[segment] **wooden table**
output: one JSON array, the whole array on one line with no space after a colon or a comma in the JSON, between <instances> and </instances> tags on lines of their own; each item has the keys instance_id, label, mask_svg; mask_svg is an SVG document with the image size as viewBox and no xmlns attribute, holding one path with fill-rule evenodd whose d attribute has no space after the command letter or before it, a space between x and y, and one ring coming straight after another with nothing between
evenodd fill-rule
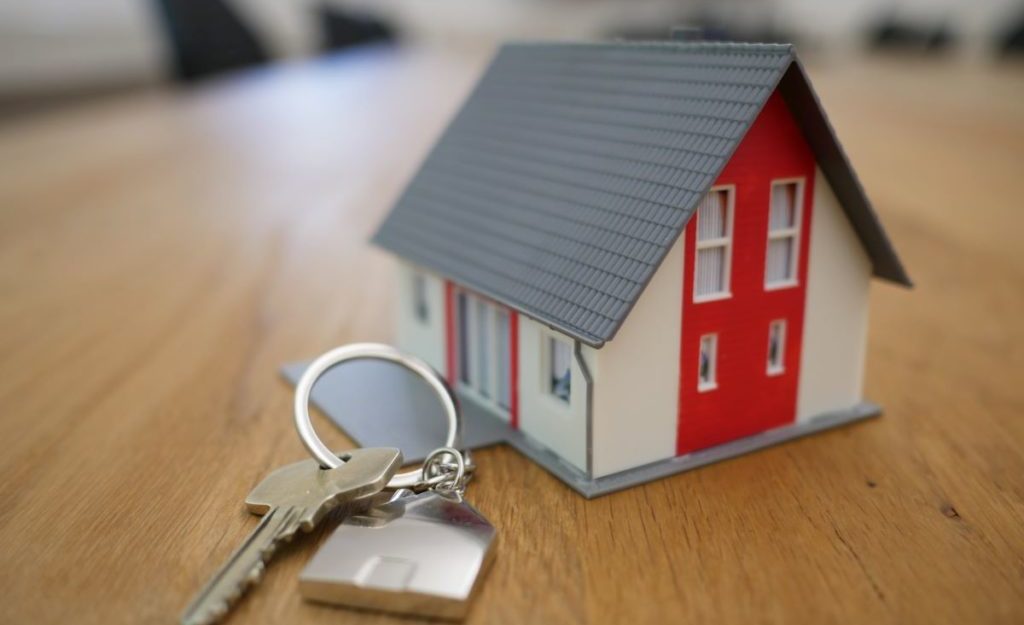
<instances>
[{"instance_id":1,"label":"wooden table","mask_svg":"<svg viewBox=\"0 0 1024 625\"><path fill-rule=\"evenodd\" d=\"M187 91L132 95L0 126L0 620L4 623L171 623L197 588L256 522L240 504L251 486L274 466L306 457L290 425L290 390L276 377L278 364L354 340L389 340L393 263L365 242L479 72L486 55L411 49L288 66ZM886 408L886 416L588 502L507 447L482 452L470 497L501 531L500 555L468 621L472 623L622 622L1024 623L1024 230L1024 86L1019 67L977 68L925 61L811 65L813 78L865 184L919 287L911 292L880 284L874 289L866 394ZM319 532L286 549L230 622L301 623L392 622L388 617L307 604L297 594L297 574L325 533Z\"/></svg>"}]
</instances>

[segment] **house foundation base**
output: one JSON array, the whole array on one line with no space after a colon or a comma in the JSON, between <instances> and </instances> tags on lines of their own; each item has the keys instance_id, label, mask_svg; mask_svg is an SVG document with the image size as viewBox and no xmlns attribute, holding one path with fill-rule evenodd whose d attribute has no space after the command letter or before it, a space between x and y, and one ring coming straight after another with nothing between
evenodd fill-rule
<instances>
[{"instance_id":1,"label":"house foundation base","mask_svg":"<svg viewBox=\"0 0 1024 625\"><path fill-rule=\"evenodd\" d=\"M519 431L511 431L506 442L557 477L585 497L589 499L707 465L732 458L801 437L880 415L881 411L878 406L869 402L863 402L849 409L821 415L803 422L788 425L691 453L658 461L598 478L591 478L577 468L567 464L554 454Z\"/></svg>"},{"instance_id":2,"label":"house foundation base","mask_svg":"<svg viewBox=\"0 0 1024 625\"><path fill-rule=\"evenodd\" d=\"M360 446L388 446L400 448L407 462L420 462L445 439L444 418L440 406L427 386L400 367L371 361L360 361L349 366L328 371L314 386L310 399ZM541 444L492 414L472 398L460 396L465 423L464 446L472 450L504 442L510 445L585 497L592 498L731 458L817 432L877 416L882 412L876 404L863 402L846 410L826 413L813 418L677 457L670 458L595 479L564 461ZM294 386L308 362L286 364L281 370L283 377Z\"/></svg>"}]
</instances>

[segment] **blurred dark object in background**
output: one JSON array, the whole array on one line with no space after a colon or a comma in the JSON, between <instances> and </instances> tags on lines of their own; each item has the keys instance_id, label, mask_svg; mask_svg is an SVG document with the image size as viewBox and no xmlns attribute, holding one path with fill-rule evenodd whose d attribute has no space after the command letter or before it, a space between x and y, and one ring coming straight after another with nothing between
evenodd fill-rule
<instances>
[{"instance_id":1,"label":"blurred dark object in background","mask_svg":"<svg viewBox=\"0 0 1024 625\"><path fill-rule=\"evenodd\" d=\"M174 75L180 81L193 81L217 74L267 63L269 55L255 33L233 9L223 0L156 0L157 10L164 26L172 50Z\"/></svg>"},{"instance_id":2,"label":"blurred dark object in background","mask_svg":"<svg viewBox=\"0 0 1024 625\"><path fill-rule=\"evenodd\" d=\"M256 32L238 12L225 0L156 0L156 5L173 57L173 76L179 80L187 82L268 63L273 57ZM315 21L319 31L321 51L336 51L362 44L394 40L394 29L382 21L373 17L353 13L325 4L319 4L308 18Z\"/></svg>"},{"instance_id":3,"label":"blurred dark object in background","mask_svg":"<svg viewBox=\"0 0 1024 625\"><path fill-rule=\"evenodd\" d=\"M638 28L633 26L622 29L612 29L607 37L613 38L638 41L661 40L668 38L677 40L698 41L738 41L736 35L726 28L704 22L687 19L679 22L674 25L653 25L648 28Z\"/></svg>"},{"instance_id":4,"label":"blurred dark object in background","mask_svg":"<svg viewBox=\"0 0 1024 625\"><path fill-rule=\"evenodd\" d=\"M608 37L630 40L662 40L668 38L683 40L726 41L772 43L796 43L802 39L796 33L780 27L772 19L764 19L742 24L725 22L709 14L697 13L672 22L658 23L643 28L632 26L625 28L613 29L609 32Z\"/></svg>"},{"instance_id":5,"label":"blurred dark object in background","mask_svg":"<svg viewBox=\"0 0 1024 625\"><path fill-rule=\"evenodd\" d=\"M772 14L761 15L756 19L749 19L742 22L728 22L719 17L709 14L698 14L695 20L700 26L706 40L771 43L798 43L803 39L795 32L779 25L779 18Z\"/></svg>"},{"instance_id":6,"label":"blurred dark object in background","mask_svg":"<svg viewBox=\"0 0 1024 625\"><path fill-rule=\"evenodd\" d=\"M936 53L948 51L955 45L956 40L949 26L945 23L931 24L918 24L889 15L868 28L867 36L869 47L876 50L893 51L918 51L928 53Z\"/></svg>"},{"instance_id":7,"label":"blurred dark object in background","mask_svg":"<svg viewBox=\"0 0 1024 625\"><path fill-rule=\"evenodd\" d=\"M326 52L340 50L354 46L385 41L390 42L395 40L395 32L393 27L379 19L373 17L351 13L322 3L318 8L317 14L319 22L321 38L320 42L321 50Z\"/></svg>"},{"instance_id":8,"label":"blurred dark object in background","mask_svg":"<svg viewBox=\"0 0 1024 625\"><path fill-rule=\"evenodd\" d=\"M1024 57L1024 0L828 0L485 0L121 0L0 0L0 123L28 114L115 96L132 90L158 88L167 82L187 82L283 60L305 59L373 42L400 40L405 45L457 50L488 49L505 40L666 39L673 24L700 27L706 40L791 42L823 59L855 58L867 51L912 52L944 61L961 60L980 63Z\"/></svg>"},{"instance_id":9,"label":"blurred dark object in background","mask_svg":"<svg viewBox=\"0 0 1024 625\"><path fill-rule=\"evenodd\" d=\"M675 26L670 29L670 38L679 41L723 41L729 39L728 34L723 31L719 32L699 26L685 25L680 26Z\"/></svg>"},{"instance_id":10,"label":"blurred dark object in background","mask_svg":"<svg viewBox=\"0 0 1024 625\"><path fill-rule=\"evenodd\" d=\"M1024 56L1024 11L1020 11L1016 17L1008 21L1010 26L998 36L996 44L997 50L1000 55L1004 57L1020 57Z\"/></svg>"}]
</instances>

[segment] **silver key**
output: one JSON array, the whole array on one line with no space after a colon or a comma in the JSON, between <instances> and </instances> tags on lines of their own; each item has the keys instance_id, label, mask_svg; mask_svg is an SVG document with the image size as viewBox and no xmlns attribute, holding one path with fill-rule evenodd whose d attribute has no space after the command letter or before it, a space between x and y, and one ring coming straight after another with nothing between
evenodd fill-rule
<instances>
[{"instance_id":1,"label":"silver key","mask_svg":"<svg viewBox=\"0 0 1024 625\"><path fill-rule=\"evenodd\" d=\"M300 528L308 532L319 522L328 511L344 503L373 495L381 491L402 463L401 451L393 448L371 448L349 451L346 463L335 469L322 469L314 459L288 465L269 474L247 497L246 504L250 512L264 515L258 525L187 607L181 618L182 625L207 625L222 618L250 585L259 580L267 562L279 544L290 540Z\"/></svg>"}]
</instances>

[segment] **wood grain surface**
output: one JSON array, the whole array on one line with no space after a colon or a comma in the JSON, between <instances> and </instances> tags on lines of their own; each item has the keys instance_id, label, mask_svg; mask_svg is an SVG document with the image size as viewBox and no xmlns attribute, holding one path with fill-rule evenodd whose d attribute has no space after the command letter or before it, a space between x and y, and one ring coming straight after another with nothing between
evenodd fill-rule
<instances>
[{"instance_id":1,"label":"wood grain surface","mask_svg":"<svg viewBox=\"0 0 1024 625\"><path fill-rule=\"evenodd\" d=\"M276 376L277 365L348 341L390 339L393 261L366 240L473 82L487 55L412 49L280 67L186 91L159 91L111 99L0 126L0 617L3 623L171 623L203 582L256 523L241 504L250 487L275 466L306 457L290 424L290 391ZM470 615L469 623L1024 623L1024 230L1024 84L1020 66L984 67L876 60L810 65L821 97L917 284L913 292L879 284L873 290L866 395L886 408L882 418L798 441L588 502L509 448L482 451L469 498L501 531L498 559ZM389 617L303 603L297 592L297 574L326 533L319 531L286 548L229 623L383 623Z\"/></svg>"}]
</instances>

